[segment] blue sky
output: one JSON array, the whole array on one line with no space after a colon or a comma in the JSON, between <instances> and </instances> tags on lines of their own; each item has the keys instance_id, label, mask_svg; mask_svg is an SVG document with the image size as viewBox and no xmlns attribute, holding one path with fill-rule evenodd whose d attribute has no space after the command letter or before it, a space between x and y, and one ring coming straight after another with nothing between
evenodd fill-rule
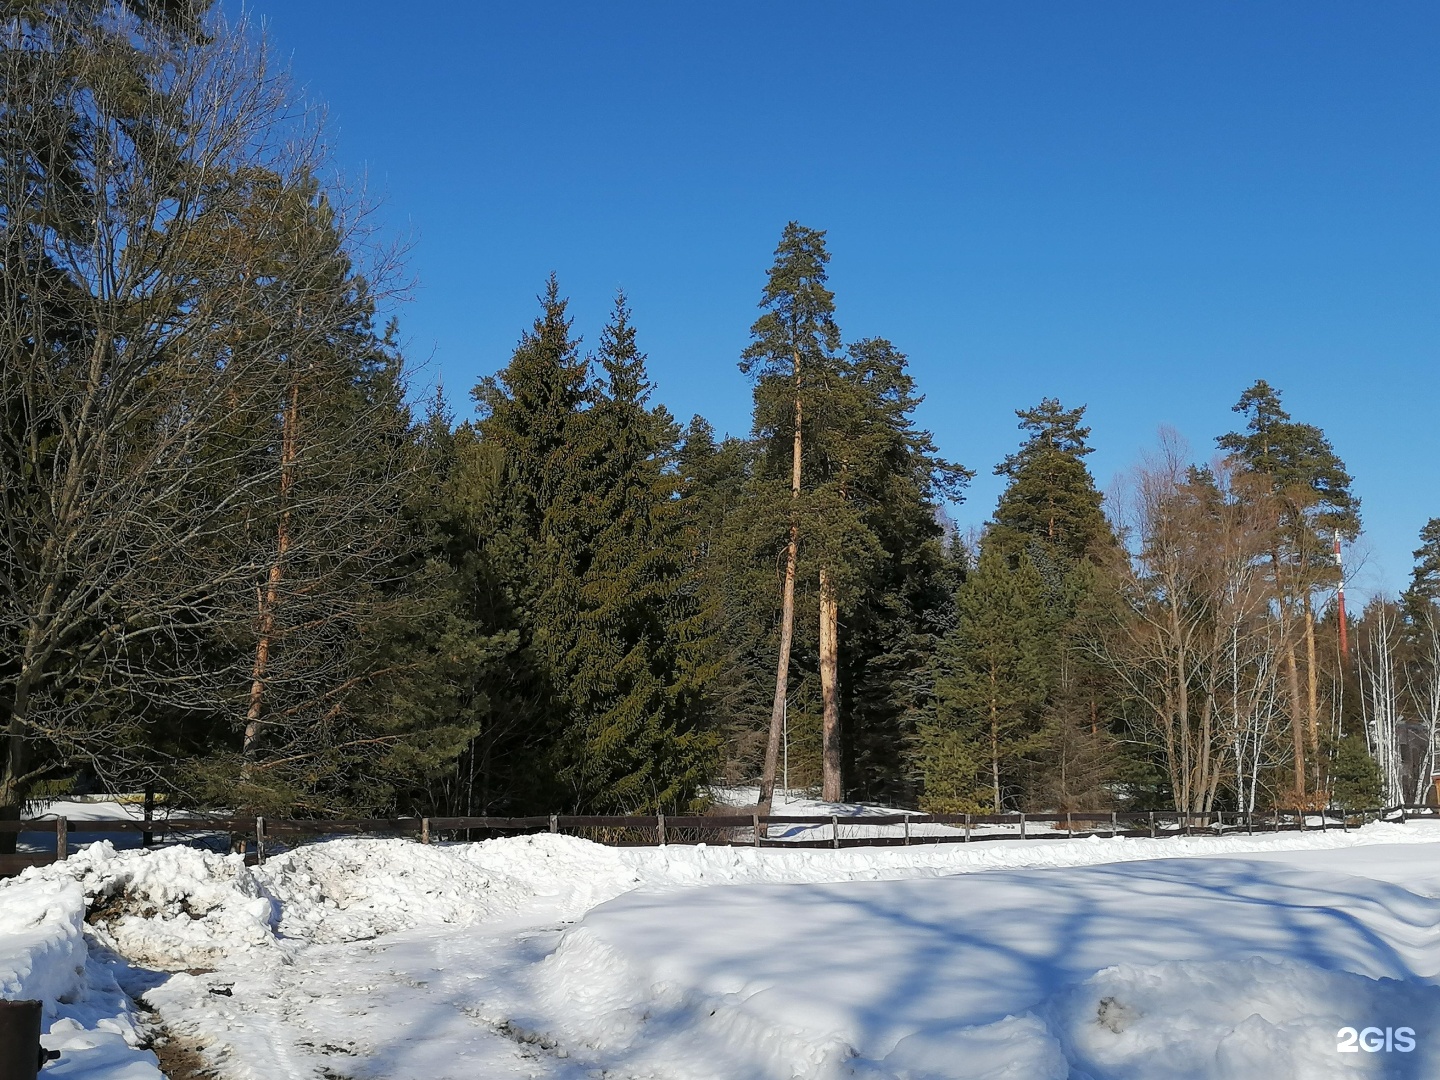
<instances>
[{"instance_id":1,"label":"blue sky","mask_svg":"<svg viewBox=\"0 0 1440 1080\"><path fill-rule=\"evenodd\" d=\"M464 417L474 381L504 364L551 269L571 299L577 330L594 343L616 287L627 290L660 397L682 420L700 411L722 431L747 432L751 389L736 367L776 240L787 219L828 230L839 323L847 338L883 334L908 354L926 401L920 413L945 455L978 470L959 523L982 523L1000 491L991 469L1018 441L1013 411L1049 396L1088 407L1101 486L1131 466L1167 424L1208 458L1240 392L1260 376L1279 386L1293 415L1323 427L1354 474L1366 524L1359 592L1402 587L1420 525L1440 512L1440 357L1440 64L1440 5L1428 2L998 3L413 3L325 0L255 0L250 6L310 97L328 104L336 161L383 200L378 219L388 234L412 239L413 299L399 312L410 351Z\"/></svg>"}]
</instances>

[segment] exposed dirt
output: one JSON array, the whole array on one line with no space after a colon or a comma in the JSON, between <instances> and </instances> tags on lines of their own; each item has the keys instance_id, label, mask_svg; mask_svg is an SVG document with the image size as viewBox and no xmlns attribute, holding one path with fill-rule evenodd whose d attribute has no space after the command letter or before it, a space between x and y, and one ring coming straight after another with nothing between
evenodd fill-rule
<instances>
[{"instance_id":1,"label":"exposed dirt","mask_svg":"<svg viewBox=\"0 0 1440 1080\"><path fill-rule=\"evenodd\" d=\"M159 1031L150 1048L158 1057L161 1071L170 1080L211 1080L218 1074L206 1062L195 1043L167 1033Z\"/></svg>"}]
</instances>

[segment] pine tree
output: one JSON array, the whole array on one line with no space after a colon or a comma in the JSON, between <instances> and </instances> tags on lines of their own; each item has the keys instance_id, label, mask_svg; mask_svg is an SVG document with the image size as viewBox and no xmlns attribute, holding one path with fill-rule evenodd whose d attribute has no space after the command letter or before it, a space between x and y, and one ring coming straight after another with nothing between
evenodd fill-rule
<instances>
[{"instance_id":1,"label":"pine tree","mask_svg":"<svg viewBox=\"0 0 1440 1080\"><path fill-rule=\"evenodd\" d=\"M761 810L768 813L778 764L781 732L786 710L802 520L806 507L802 501L804 482L804 435L807 424L807 404L823 393L836 368L841 336L834 320L833 294L825 286L829 256L824 244L824 233L790 222L785 228L761 298L764 313L751 327L752 342L742 354L741 371L755 379L755 432L765 446L761 476L778 481L788 473L789 507L775 690L759 795ZM822 565L821 622L828 628L833 625L834 587L828 580L829 568ZM827 747L826 761L835 761L839 746ZM826 688L826 703L834 701L833 686ZM827 729L834 733L833 719L827 714Z\"/></svg>"},{"instance_id":2,"label":"pine tree","mask_svg":"<svg viewBox=\"0 0 1440 1080\"><path fill-rule=\"evenodd\" d=\"M1217 445L1234 456L1259 489L1276 502L1278 526L1271 547L1271 574L1286 638L1286 671L1292 721L1295 795L1303 801L1307 787L1306 734L1313 771L1314 790L1321 789L1318 717L1318 664L1316 658L1313 593L1320 587L1335 581L1336 567L1329 555L1331 536L1353 540L1360 531L1359 500L1350 490L1352 479L1320 427L1294 421L1282 406L1280 392L1261 379L1240 396L1232 411L1247 417L1246 430L1217 437ZM1307 655L1308 694L1301 695L1296 636L1303 640Z\"/></svg>"}]
</instances>

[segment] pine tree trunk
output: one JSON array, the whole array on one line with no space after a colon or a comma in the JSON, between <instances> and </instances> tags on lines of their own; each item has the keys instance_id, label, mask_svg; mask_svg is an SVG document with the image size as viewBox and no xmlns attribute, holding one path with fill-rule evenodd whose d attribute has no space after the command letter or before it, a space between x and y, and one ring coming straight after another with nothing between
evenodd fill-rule
<instances>
[{"instance_id":1,"label":"pine tree trunk","mask_svg":"<svg viewBox=\"0 0 1440 1080\"><path fill-rule=\"evenodd\" d=\"M1305 633L1307 660L1307 729L1312 766L1314 770L1314 791L1321 791L1320 772L1321 765L1318 740L1318 672L1315 635L1314 614L1308 593L1304 601Z\"/></svg>"},{"instance_id":2,"label":"pine tree trunk","mask_svg":"<svg viewBox=\"0 0 1440 1080\"><path fill-rule=\"evenodd\" d=\"M828 802L840 802L843 798L840 716L838 681L838 603L834 583L828 570L820 570L819 616L819 668L822 694L823 710L822 796Z\"/></svg>"},{"instance_id":3,"label":"pine tree trunk","mask_svg":"<svg viewBox=\"0 0 1440 1080\"><path fill-rule=\"evenodd\" d=\"M1291 721L1293 740L1293 751L1295 782L1295 795L1297 799L1303 799L1306 793L1305 756L1305 741L1303 729L1303 712L1299 684L1298 667L1294 643L1287 641L1285 648L1287 688L1291 706Z\"/></svg>"},{"instance_id":4,"label":"pine tree trunk","mask_svg":"<svg viewBox=\"0 0 1440 1080\"><path fill-rule=\"evenodd\" d=\"M785 716L789 666L794 622L794 595L797 569L799 536L798 503L801 489L802 467L802 416L800 356L796 353L794 359L794 377L795 391L791 489L792 511L783 590L780 635L775 694L758 799L758 813L769 815L779 759L781 735Z\"/></svg>"},{"instance_id":5,"label":"pine tree trunk","mask_svg":"<svg viewBox=\"0 0 1440 1080\"><path fill-rule=\"evenodd\" d=\"M258 606L258 623L259 631L242 747L243 754L248 758L254 755L262 724L265 677L269 662L275 625L275 613L278 602L284 562L290 547L290 494L293 487L297 444L299 380L291 385L289 404L282 421L280 496L281 511L277 531L276 557L269 570L267 581Z\"/></svg>"},{"instance_id":6,"label":"pine tree trunk","mask_svg":"<svg viewBox=\"0 0 1440 1080\"><path fill-rule=\"evenodd\" d=\"M1294 780L1294 794L1297 804L1303 802L1306 792L1306 774L1305 741L1302 725L1304 714L1299 684L1298 665L1291 630L1293 623L1291 619L1292 612L1281 578L1282 564L1278 547L1271 547L1270 554L1273 580L1285 652L1287 692L1289 698L1292 733Z\"/></svg>"}]
</instances>

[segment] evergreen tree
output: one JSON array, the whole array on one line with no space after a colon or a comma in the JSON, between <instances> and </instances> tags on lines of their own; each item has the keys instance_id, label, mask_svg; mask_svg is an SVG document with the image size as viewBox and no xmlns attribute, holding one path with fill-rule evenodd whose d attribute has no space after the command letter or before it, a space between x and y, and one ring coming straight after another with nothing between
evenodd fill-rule
<instances>
[{"instance_id":1,"label":"evergreen tree","mask_svg":"<svg viewBox=\"0 0 1440 1080\"><path fill-rule=\"evenodd\" d=\"M754 496L756 445L749 440L727 437L717 443L711 425L698 415L688 425L678 451L679 510L683 520L687 555L686 591L693 598L699 619L693 639L698 648L697 665L705 672L716 733L724 741L724 781L737 785L759 774L764 757L766 734L756 730L755 718L769 706L774 674L773 609L773 529L765 499Z\"/></svg>"},{"instance_id":2,"label":"evergreen tree","mask_svg":"<svg viewBox=\"0 0 1440 1080\"><path fill-rule=\"evenodd\" d=\"M606 378L593 392L574 457L587 496L570 508L578 519L571 534L586 537L589 557L581 564L577 631L564 673L572 714L566 741L564 775L577 806L636 812L682 809L692 802L711 769L715 741L705 721L704 672L683 637L697 621L694 600L683 588L685 564L683 524L676 501L676 478L670 467L678 433L667 411L647 404L651 389L623 293L602 336L598 358Z\"/></svg>"},{"instance_id":3,"label":"evergreen tree","mask_svg":"<svg viewBox=\"0 0 1440 1080\"><path fill-rule=\"evenodd\" d=\"M829 414L814 440L821 480L816 496L831 503L815 530L827 564L833 567L846 633L839 649L847 791L869 799L913 800L915 777L908 758L917 720L932 704L928 661L953 616L953 581L945 556L939 506L941 500L959 501L970 472L939 457L930 433L915 426L913 414L920 401L904 355L889 342L878 337L850 344L834 387L822 404Z\"/></svg>"},{"instance_id":4,"label":"evergreen tree","mask_svg":"<svg viewBox=\"0 0 1440 1080\"><path fill-rule=\"evenodd\" d=\"M1034 408L1016 411L1027 437L1020 449L996 466L995 473L1009 480L995 512L988 540L1013 559L1022 551L1029 551L1033 558L1073 563L1102 549L1099 558L1116 543L1102 509L1103 500L1083 459L1093 452L1087 441L1091 430L1082 424L1085 406L1066 411L1057 399L1047 398Z\"/></svg>"},{"instance_id":5,"label":"evergreen tree","mask_svg":"<svg viewBox=\"0 0 1440 1080\"><path fill-rule=\"evenodd\" d=\"M841 338L834 320L833 294L825 286L829 256L824 244L824 233L790 222L785 228L761 298L762 315L751 327L752 342L742 354L741 371L755 379L755 434L764 447L759 477L772 482L770 497L778 502L783 483L788 480L789 507L775 688L760 788L759 805L768 812L775 780L788 688L802 519L807 508L802 499L805 484L804 447L806 426L812 425L816 402L833 380ZM821 580L822 636L833 626L834 590L828 580ZM832 737L826 751L826 761L834 762L839 749ZM826 687L827 708L834 705L833 686ZM827 732L832 730L832 714L827 713Z\"/></svg>"},{"instance_id":6,"label":"evergreen tree","mask_svg":"<svg viewBox=\"0 0 1440 1080\"><path fill-rule=\"evenodd\" d=\"M488 508L484 548L530 664L540 674L534 701L530 768L551 778L532 790L537 796L554 783L554 798L588 812L682 809L694 800L713 763L715 740L706 722L704 649L693 642L698 620L694 598L685 588L686 547L673 466L677 429L666 411L649 406L650 385L623 296L600 340L601 385L589 383L589 363L580 355L553 275L533 330L522 339L507 369L477 385L479 448L498 456L501 481Z\"/></svg>"},{"instance_id":7,"label":"evergreen tree","mask_svg":"<svg viewBox=\"0 0 1440 1080\"><path fill-rule=\"evenodd\" d=\"M479 444L467 450L481 542L488 576L479 582L493 607L506 611L516 631L525 669L536 673L528 692L528 712L533 719L514 752L523 760L513 767L528 769L531 780L516 791L529 810L552 808L562 802L562 761L557 747L571 718L566 676L574 661L582 573L591 556L577 504L585 497L575 452L583 440L583 408L588 398L588 366L571 334L572 321L553 274L540 298L541 312L518 343L506 368L479 381L472 392L480 414L475 426Z\"/></svg>"},{"instance_id":8,"label":"evergreen tree","mask_svg":"<svg viewBox=\"0 0 1440 1080\"><path fill-rule=\"evenodd\" d=\"M1440 516L1429 520L1419 533L1420 545L1413 553L1415 563L1410 583L1401 598L1408 626L1417 631L1427 630L1436 618L1440 597Z\"/></svg>"},{"instance_id":9,"label":"evergreen tree","mask_svg":"<svg viewBox=\"0 0 1440 1080\"><path fill-rule=\"evenodd\" d=\"M1332 536L1353 540L1360 531L1359 500L1350 490L1352 479L1320 427L1294 421L1281 404L1280 392L1261 379L1242 394L1232 411L1247 417L1246 430L1217 437L1217 446L1232 453L1258 490L1276 503L1278 524L1271 545L1271 575L1286 641L1286 671L1292 724L1295 792L1297 799L1304 800L1308 778L1317 792L1322 789L1318 716L1318 663L1316 655L1313 593L1320 587L1335 583L1337 570L1330 554ZM1306 650L1307 694L1301 695L1297 650L1302 639ZM1307 734L1312 770L1305 768Z\"/></svg>"},{"instance_id":10,"label":"evergreen tree","mask_svg":"<svg viewBox=\"0 0 1440 1080\"><path fill-rule=\"evenodd\" d=\"M1016 411L1026 437L1017 451L996 466L995 473L1008 478L982 546L1017 565L1022 556L1030 560L1043 583L1043 604L1036 617L1047 690L1040 729L1031 745L1032 754L1020 782L1026 801L1046 808L1095 809L1108 801L1109 762L1115 746L1108 732L1115 706L1113 681L1095 660L1088 646L1095 605L1100 602L1099 573L1119 556L1119 545L1102 508L1103 499L1084 460L1094 451L1089 444L1090 428L1083 424L1084 405L1067 411L1056 398L1045 398L1034 408Z\"/></svg>"},{"instance_id":11,"label":"evergreen tree","mask_svg":"<svg viewBox=\"0 0 1440 1080\"><path fill-rule=\"evenodd\" d=\"M956 594L956 626L941 643L934 719L922 726L920 742L926 793L924 805L933 810L973 810L985 805L998 814L1016 794L1020 772L1037 741L1046 691L1042 633L1043 582L1029 558L1023 553L1014 565L1000 551L982 549L979 563Z\"/></svg>"}]
</instances>

